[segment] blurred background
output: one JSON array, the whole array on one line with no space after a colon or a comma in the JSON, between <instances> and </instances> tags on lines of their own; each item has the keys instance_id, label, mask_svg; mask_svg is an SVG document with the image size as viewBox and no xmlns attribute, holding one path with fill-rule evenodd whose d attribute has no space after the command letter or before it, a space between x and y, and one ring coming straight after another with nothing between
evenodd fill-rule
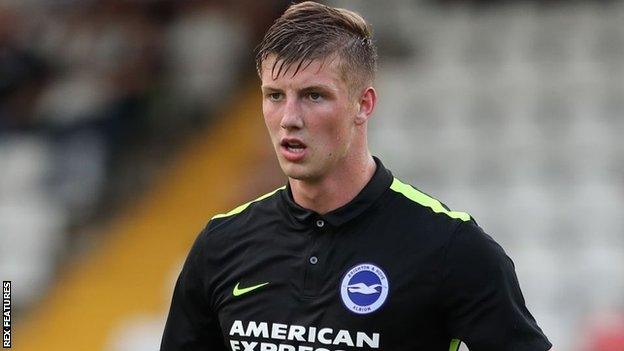
<instances>
[{"instance_id":1,"label":"blurred background","mask_svg":"<svg viewBox=\"0 0 624 351\"><path fill-rule=\"evenodd\" d=\"M0 278L13 281L13 347L17 350L157 350L175 279L193 240L209 218L285 183L263 128L253 50L272 21L286 8L290 1L106 0L1 0L0 5ZM623 1L342 1L324 2L358 11L373 25L381 59L377 85L381 101L369 129L371 149L399 177L442 200L452 209L468 211L506 250L513 259L529 309L558 350L587 351L621 351L624 344L624 22Z\"/></svg>"}]
</instances>

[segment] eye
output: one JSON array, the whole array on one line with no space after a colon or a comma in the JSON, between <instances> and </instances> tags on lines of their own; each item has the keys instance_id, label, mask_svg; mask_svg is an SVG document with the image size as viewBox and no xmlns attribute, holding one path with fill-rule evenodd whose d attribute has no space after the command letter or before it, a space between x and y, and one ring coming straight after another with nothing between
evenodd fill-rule
<instances>
[{"instance_id":1,"label":"eye","mask_svg":"<svg viewBox=\"0 0 624 351\"><path fill-rule=\"evenodd\" d=\"M315 92L311 92L310 94L309 92L309 98L313 101L319 101L321 98L322 97L321 94Z\"/></svg>"},{"instance_id":2,"label":"eye","mask_svg":"<svg viewBox=\"0 0 624 351\"><path fill-rule=\"evenodd\" d=\"M275 92L267 94L267 96L270 100L275 101L279 101L281 98L282 94L277 92Z\"/></svg>"}]
</instances>

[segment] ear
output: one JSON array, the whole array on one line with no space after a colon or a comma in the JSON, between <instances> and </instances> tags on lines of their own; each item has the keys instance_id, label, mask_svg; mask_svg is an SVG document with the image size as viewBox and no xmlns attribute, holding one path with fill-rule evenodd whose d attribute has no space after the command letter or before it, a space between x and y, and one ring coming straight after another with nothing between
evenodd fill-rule
<instances>
[{"instance_id":1,"label":"ear","mask_svg":"<svg viewBox=\"0 0 624 351\"><path fill-rule=\"evenodd\" d=\"M373 112L377 102L377 94L374 88L372 86L368 87L363 91L358 100L358 110L356 116L355 123L358 125L364 124L371 116Z\"/></svg>"}]
</instances>

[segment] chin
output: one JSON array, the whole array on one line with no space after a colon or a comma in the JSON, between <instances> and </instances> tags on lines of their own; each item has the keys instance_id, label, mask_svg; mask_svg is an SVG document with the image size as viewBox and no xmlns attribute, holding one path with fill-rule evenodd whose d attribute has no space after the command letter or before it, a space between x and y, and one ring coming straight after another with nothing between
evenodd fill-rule
<instances>
[{"instance_id":1,"label":"chin","mask_svg":"<svg viewBox=\"0 0 624 351\"><path fill-rule=\"evenodd\" d=\"M310 177L308 173L303 169L299 167L293 167L285 166L287 167L282 167L282 170L285 175L290 178L298 180L306 180Z\"/></svg>"},{"instance_id":2,"label":"chin","mask_svg":"<svg viewBox=\"0 0 624 351\"><path fill-rule=\"evenodd\" d=\"M287 161L283 161L280 165L283 173L289 178L298 180L303 181L308 181L312 180L316 178L309 166L298 164L294 164Z\"/></svg>"}]
</instances>

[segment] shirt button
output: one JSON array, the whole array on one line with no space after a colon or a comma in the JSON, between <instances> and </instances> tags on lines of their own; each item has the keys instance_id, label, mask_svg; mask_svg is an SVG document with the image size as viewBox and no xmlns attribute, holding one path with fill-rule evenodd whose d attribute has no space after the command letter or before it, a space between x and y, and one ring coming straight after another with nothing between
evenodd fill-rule
<instances>
[{"instance_id":1,"label":"shirt button","mask_svg":"<svg viewBox=\"0 0 624 351\"><path fill-rule=\"evenodd\" d=\"M316 225L317 227L322 228L323 227L325 223L324 221L319 219L319 220L316 221Z\"/></svg>"},{"instance_id":2,"label":"shirt button","mask_svg":"<svg viewBox=\"0 0 624 351\"><path fill-rule=\"evenodd\" d=\"M318 258L315 256L311 256L309 260L310 263L314 265L318 263Z\"/></svg>"}]
</instances>

